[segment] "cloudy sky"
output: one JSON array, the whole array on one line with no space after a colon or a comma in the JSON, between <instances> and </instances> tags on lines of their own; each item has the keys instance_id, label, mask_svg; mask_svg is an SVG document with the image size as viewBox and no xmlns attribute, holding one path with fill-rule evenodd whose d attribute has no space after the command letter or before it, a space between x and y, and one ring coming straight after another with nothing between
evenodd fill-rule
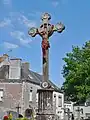
<instances>
[{"instance_id":1,"label":"cloudy sky","mask_svg":"<svg viewBox=\"0 0 90 120\"><path fill-rule=\"evenodd\" d=\"M65 32L64 30L63 33L59 34L60 33L54 33L52 37L50 39L50 46L51 44L50 53L50 71L49 76L50 74L50 79L56 83L57 85L61 85L63 83L64 79L61 73L62 71L63 65L64 63L62 59L65 55L66 53L71 51L72 49L72 45L77 46L81 46L86 42L84 41L90 40L90 0L0 0L0 55L4 54L2 53L7 53L11 57L17 57L22 58L23 61L27 61L30 62L30 69L39 73L42 73L42 65L41 54L42 56L41 47L41 39L38 35L34 38L33 38L28 35L28 31L31 26L38 27L41 23L41 17L42 13L46 12L50 13L52 17L51 22L53 24L55 24L60 21L66 26Z\"/></svg>"}]
</instances>

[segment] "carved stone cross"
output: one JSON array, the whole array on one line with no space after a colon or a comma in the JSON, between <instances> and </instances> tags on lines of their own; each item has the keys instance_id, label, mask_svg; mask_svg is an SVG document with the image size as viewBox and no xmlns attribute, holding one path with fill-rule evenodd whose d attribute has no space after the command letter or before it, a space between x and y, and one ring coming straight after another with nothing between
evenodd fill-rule
<instances>
[{"instance_id":1,"label":"carved stone cross","mask_svg":"<svg viewBox=\"0 0 90 120\"><path fill-rule=\"evenodd\" d=\"M43 66L43 80L42 87L47 88L48 86L48 82L47 82L49 79L49 50L50 46L49 41L49 37L56 31L60 33L65 29L65 27L61 22L56 24L57 25L53 25L49 23L49 21L51 18L50 14L46 13L44 13L41 18L42 19L42 23L39 28L32 27L28 32L28 34L32 36L33 37L35 37L38 33L42 38L42 42L41 46L42 48L42 52Z\"/></svg>"}]
</instances>

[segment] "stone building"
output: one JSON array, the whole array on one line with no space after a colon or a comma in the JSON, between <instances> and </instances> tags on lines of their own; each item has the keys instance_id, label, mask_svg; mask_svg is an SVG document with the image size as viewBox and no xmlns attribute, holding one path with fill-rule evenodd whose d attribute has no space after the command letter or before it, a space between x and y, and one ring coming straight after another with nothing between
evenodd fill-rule
<instances>
[{"instance_id":1,"label":"stone building","mask_svg":"<svg viewBox=\"0 0 90 120\"><path fill-rule=\"evenodd\" d=\"M72 112L73 114L74 106L73 105L74 103L70 101L64 101L64 107L65 109L69 109L71 113Z\"/></svg>"},{"instance_id":2,"label":"stone building","mask_svg":"<svg viewBox=\"0 0 90 120\"><path fill-rule=\"evenodd\" d=\"M37 89L41 89L42 75L39 74L30 70L29 69L29 63L27 62L22 62L22 60L17 58L10 59L8 56L9 55L4 54L4 55L0 57L0 112L3 111L15 111L27 116L30 115L30 111L33 110L34 110L34 113L36 113L38 108L37 104L38 102L38 96ZM64 106L64 96L60 89L54 84L50 81L49 82L54 90L53 94L53 98L54 112L56 114L57 118L59 118L63 119L64 113L63 109L62 109ZM16 108L20 107L20 110Z\"/></svg>"},{"instance_id":3,"label":"stone building","mask_svg":"<svg viewBox=\"0 0 90 120\"><path fill-rule=\"evenodd\" d=\"M84 119L90 120L90 104L86 106L85 104L82 104L78 105L74 105L74 115L75 119L83 118Z\"/></svg>"}]
</instances>

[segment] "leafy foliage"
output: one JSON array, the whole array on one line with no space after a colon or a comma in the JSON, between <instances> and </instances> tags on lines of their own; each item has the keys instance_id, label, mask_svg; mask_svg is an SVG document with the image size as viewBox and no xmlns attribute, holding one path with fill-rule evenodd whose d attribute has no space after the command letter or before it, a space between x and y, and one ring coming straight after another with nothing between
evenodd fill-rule
<instances>
[{"instance_id":1,"label":"leafy foliage","mask_svg":"<svg viewBox=\"0 0 90 120\"><path fill-rule=\"evenodd\" d=\"M64 81L62 88L64 89L65 95L67 99L68 100L75 101L73 102L77 102L81 103L86 101L85 100L89 97L87 96L90 96L90 41L88 42L86 42L85 45L84 44L82 48L81 48L77 46L78 47L72 47L72 51L71 53L67 53L65 58L62 59L65 61L65 65L63 67L63 73L62 73L65 79L65 83Z\"/></svg>"},{"instance_id":2,"label":"leafy foliage","mask_svg":"<svg viewBox=\"0 0 90 120\"><path fill-rule=\"evenodd\" d=\"M29 119L25 117L23 118L18 118L15 120L29 120Z\"/></svg>"}]
</instances>

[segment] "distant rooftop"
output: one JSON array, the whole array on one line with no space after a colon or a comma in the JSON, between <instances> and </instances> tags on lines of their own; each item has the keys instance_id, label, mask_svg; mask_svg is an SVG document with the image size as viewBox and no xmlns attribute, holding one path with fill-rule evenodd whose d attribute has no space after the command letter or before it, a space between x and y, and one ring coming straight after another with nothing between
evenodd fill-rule
<instances>
[{"instance_id":1,"label":"distant rooftop","mask_svg":"<svg viewBox=\"0 0 90 120\"><path fill-rule=\"evenodd\" d=\"M2 65L4 66L0 67L0 82L17 82L22 83L24 81L39 85L41 85L42 79L42 75L39 74L31 70L27 69L26 69L23 67L21 67L21 79L12 79L14 80L6 78L5 77L7 71L8 73L9 69L9 65ZM50 85L54 88L55 91L62 92L60 88L55 85L54 83L49 80ZM10 60L14 60L17 59L22 60L18 58L13 58ZM29 62L24 62L27 63Z\"/></svg>"}]
</instances>

